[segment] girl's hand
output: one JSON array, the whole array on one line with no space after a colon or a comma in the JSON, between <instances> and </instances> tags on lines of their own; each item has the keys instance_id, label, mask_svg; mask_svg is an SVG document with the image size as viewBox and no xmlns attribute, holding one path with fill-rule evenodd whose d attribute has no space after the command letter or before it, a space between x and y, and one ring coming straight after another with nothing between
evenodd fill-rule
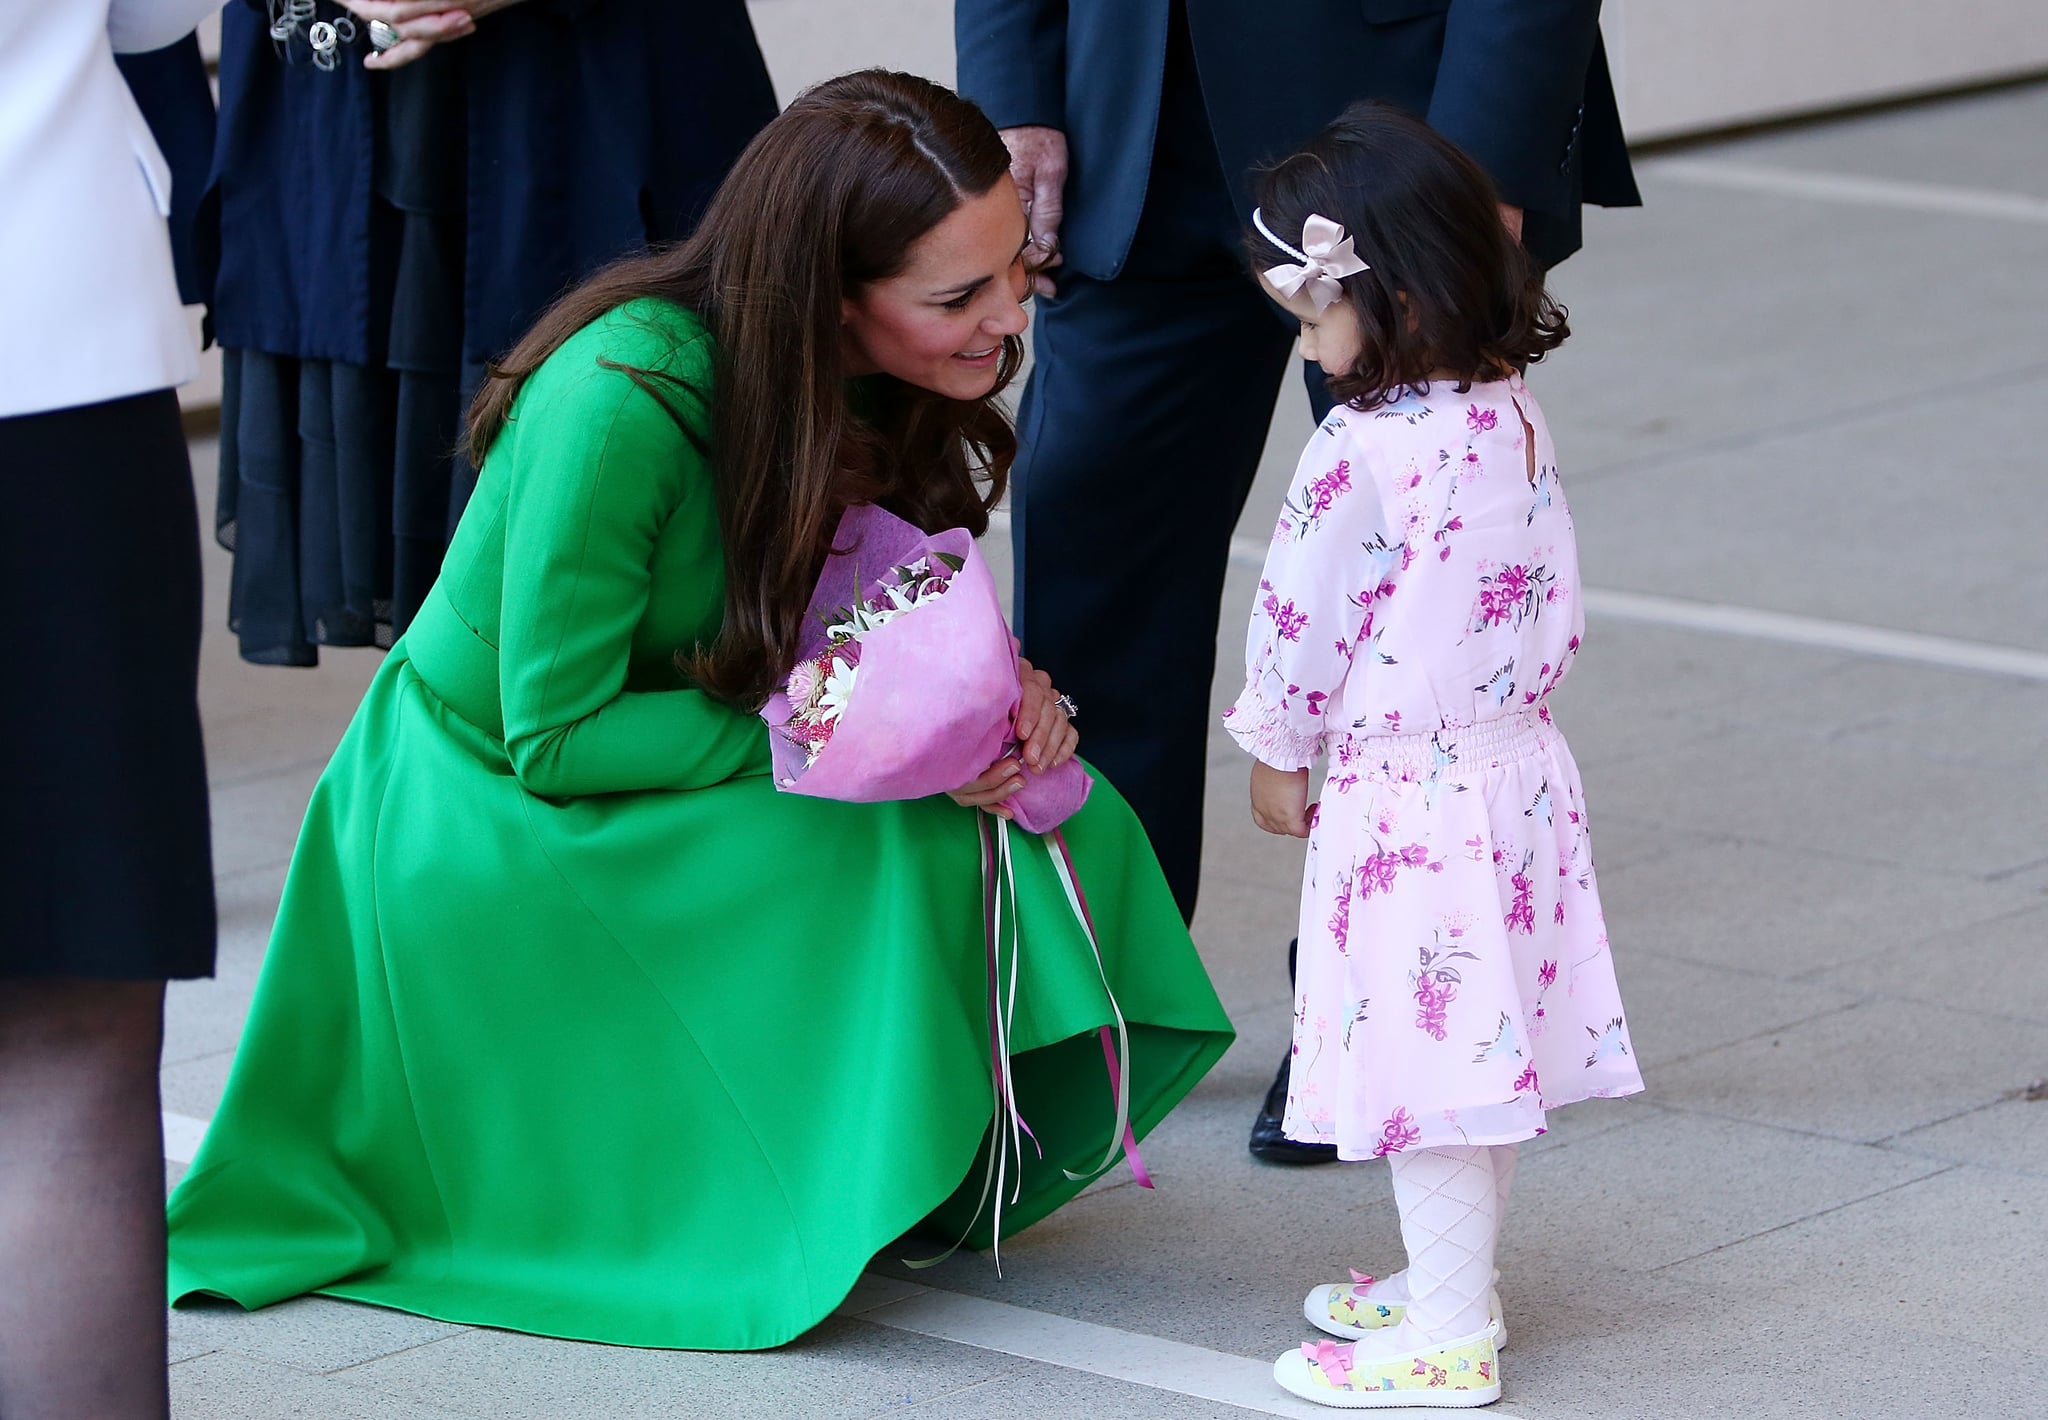
<instances>
[{"instance_id":1,"label":"girl's hand","mask_svg":"<svg viewBox=\"0 0 2048 1420\"><path fill-rule=\"evenodd\" d=\"M1022 768L1014 757L1005 757L974 781L948 793L948 798L965 807L982 808L1000 817L1014 819L1014 813L1003 802L1023 788Z\"/></svg>"},{"instance_id":2,"label":"girl's hand","mask_svg":"<svg viewBox=\"0 0 2048 1420\"><path fill-rule=\"evenodd\" d=\"M1057 704L1058 698L1048 675L1020 656L1017 664L1023 693L1012 721L1021 759L1031 772L1041 774L1058 767L1072 758L1078 745L1078 733L1066 711Z\"/></svg>"},{"instance_id":3,"label":"girl's hand","mask_svg":"<svg viewBox=\"0 0 2048 1420\"><path fill-rule=\"evenodd\" d=\"M1308 803L1309 772L1307 768L1290 771L1277 769L1256 760L1251 770L1250 793L1252 815L1255 825L1265 832L1300 838L1307 838L1315 818L1314 806Z\"/></svg>"}]
</instances>

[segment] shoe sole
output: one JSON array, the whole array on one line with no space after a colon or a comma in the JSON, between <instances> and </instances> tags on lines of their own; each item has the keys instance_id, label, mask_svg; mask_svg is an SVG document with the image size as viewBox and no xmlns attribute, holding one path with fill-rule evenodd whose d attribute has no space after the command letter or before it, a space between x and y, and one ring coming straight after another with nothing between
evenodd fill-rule
<instances>
[{"instance_id":1,"label":"shoe sole","mask_svg":"<svg viewBox=\"0 0 2048 1420\"><path fill-rule=\"evenodd\" d=\"M1412 1390L1343 1392L1324 1387L1297 1385L1276 1371L1275 1380L1287 1392L1313 1404L1331 1408L1356 1409L1387 1408L1480 1408L1497 1402L1502 1396L1502 1385L1497 1381L1484 1388L1458 1391L1442 1390Z\"/></svg>"}]
</instances>

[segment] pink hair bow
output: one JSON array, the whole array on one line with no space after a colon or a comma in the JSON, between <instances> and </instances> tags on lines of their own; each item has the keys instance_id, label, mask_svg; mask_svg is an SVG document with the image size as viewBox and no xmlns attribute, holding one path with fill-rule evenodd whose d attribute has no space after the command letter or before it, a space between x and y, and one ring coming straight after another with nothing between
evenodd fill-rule
<instances>
[{"instance_id":1,"label":"pink hair bow","mask_svg":"<svg viewBox=\"0 0 2048 1420\"><path fill-rule=\"evenodd\" d=\"M1310 214L1304 223L1300 249L1280 239L1266 225L1260 211L1253 211L1254 225L1274 246L1298 258L1300 264L1281 264L1265 269L1264 276L1280 293L1291 297L1305 290L1319 313L1327 309L1341 294L1340 279L1369 270L1370 266L1355 254L1353 242L1340 224L1318 214Z\"/></svg>"}]
</instances>

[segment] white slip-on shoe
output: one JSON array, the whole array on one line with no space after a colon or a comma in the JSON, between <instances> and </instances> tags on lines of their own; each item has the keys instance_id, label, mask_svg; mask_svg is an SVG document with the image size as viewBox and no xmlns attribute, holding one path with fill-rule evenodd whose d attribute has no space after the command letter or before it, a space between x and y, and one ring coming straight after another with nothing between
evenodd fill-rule
<instances>
[{"instance_id":1,"label":"white slip-on shoe","mask_svg":"<svg viewBox=\"0 0 2048 1420\"><path fill-rule=\"evenodd\" d=\"M1354 1409L1406 1407L1474 1408L1491 1404L1502 1396L1496 1326L1490 1325L1482 1332L1388 1357L1357 1360L1355 1344L1324 1340L1307 1343L1277 1359L1274 1370L1275 1381L1291 1394L1323 1406Z\"/></svg>"},{"instance_id":2,"label":"white slip-on shoe","mask_svg":"<svg viewBox=\"0 0 2048 1420\"><path fill-rule=\"evenodd\" d=\"M1302 1314L1309 1323L1329 1335L1352 1340L1400 1322L1405 1314L1405 1302L1373 1300L1367 1292L1375 1280L1371 1275L1353 1271L1350 1284L1319 1284L1306 1295ZM1498 1327L1497 1347L1504 1349L1507 1343L1502 1303L1496 1286L1488 1294L1489 1319ZM1493 1277L1497 1284L1498 1270Z\"/></svg>"}]
</instances>

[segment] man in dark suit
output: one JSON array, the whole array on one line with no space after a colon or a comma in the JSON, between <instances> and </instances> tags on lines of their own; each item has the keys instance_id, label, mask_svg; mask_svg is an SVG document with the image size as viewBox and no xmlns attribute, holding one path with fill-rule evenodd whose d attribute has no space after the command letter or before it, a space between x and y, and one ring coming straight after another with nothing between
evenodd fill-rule
<instances>
[{"instance_id":1,"label":"man in dark suit","mask_svg":"<svg viewBox=\"0 0 2048 1420\"><path fill-rule=\"evenodd\" d=\"M1546 266L1578 248L1581 202L1634 206L1636 194L1598 31L1598 0L1293 0L1258 7L1239 0L955 0L960 86L1002 129L1045 267L1033 373L1021 405L1014 519L1018 629L1033 660L1053 667L1086 715L1089 753L1142 817L1183 913L1192 919L1199 877L1206 740L1216 635L1229 542L1254 475L1294 337L1248 276L1240 239L1256 164L1288 153L1359 98L1384 98L1412 111L1466 148L1495 178L1505 222ZM1287 1076L1285 1060L1252 1135L1252 1152L1273 1162L1321 1162L1334 1151L1284 1140L1277 1115Z\"/></svg>"}]
</instances>

